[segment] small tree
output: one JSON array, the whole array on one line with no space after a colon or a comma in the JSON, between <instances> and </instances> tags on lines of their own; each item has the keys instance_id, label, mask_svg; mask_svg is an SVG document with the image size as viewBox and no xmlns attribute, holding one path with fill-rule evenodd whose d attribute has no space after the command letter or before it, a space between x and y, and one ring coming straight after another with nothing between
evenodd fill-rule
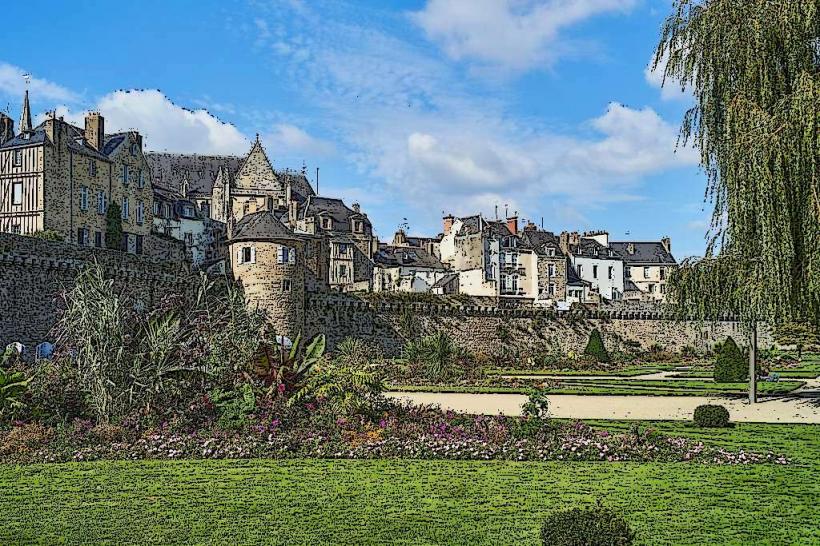
<instances>
[{"instance_id":1,"label":"small tree","mask_svg":"<svg viewBox=\"0 0 820 546\"><path fill-rule=\"evenodd\" d=\"M724 383L745 381L748 377L748 371L746 361L744 356L732 338L728 337L725 343L723 343L715 362L714 381Z\"/></svg>"},{"instance_id":2,"label":"small tree","mask_svg":"<svg viewBox=\"0 0 820 546\"><path fill-rule=\"evenodd\" d=\"M802 353L804 349L816 349L820 344L820 331L808 323L798 322L789 322L775 328L775 339L779 345L786 346L794 346L798 352L798 359L802 359Z\"/></svg>"},{"instance_id":3,"label":"small tree","mask_svg":"<svg viewBox=\"0 0 820 546\"><path fill-rule=\"evenodd\" d=\"M122 244L123 232L122 226L121 207L116 203L111 203L106 213L106 221L105 244L108 249L120 249Z\"/></svg>"},{"instance_id":4,"label":"small tree","mask_svg":"<svg viewBox=\"0 0 820 546\"><path fill-rule=\"evenodd\" d=\"M597 362L606 363L610 361L610 357L603 342L602 337L598 329L596 328L591 331L587 345L583 354L593 357Z\"/></svg>"}]
</instances>

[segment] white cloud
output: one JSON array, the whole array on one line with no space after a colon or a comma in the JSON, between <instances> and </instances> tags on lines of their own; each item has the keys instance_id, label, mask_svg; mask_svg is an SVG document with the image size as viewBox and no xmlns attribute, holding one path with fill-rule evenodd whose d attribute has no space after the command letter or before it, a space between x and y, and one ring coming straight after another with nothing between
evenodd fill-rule
<instances>
[{"instance_id":1,"label":"white cloud","mask_svg":"<svg viewBox=\"0 0 820 546\"><path fill-rule=\"evenodd\" d=\"M499 66L518 71L549 64L567 50L567 43L562 43L560 32L567 27L599 14L614 12L624 12L636 5L636 0L429 0L423 9L411 14L411 18L422 28L430 39L439 44L449 57L456 60L472 60L494 66Z\"/></svg>"},{"instance_id":2,"label":"white cloud","mask_svg":"<svg viewBox=\"0 0 820 546\"><path fill-rule=\"evenodd\" d=\"M76 102L80 97L71 90L47 80L30 75L29 89L32 101L54 101L68 103ZM0 61L0 92L11 97L18 97L22 102L22 97L26 88L26 82L24 76L28 72L19 67Z\"/></svg>"},{"instance_id":3,"label":"white cloud","mask_svg":"<svg viewBox=\"0 0 820 546\"><path fill-rule=\"evenodd\" d=\"M664 75L667 62L669 56L663 56L660 60L657 66L653 69L654 59L648 64L644 71L645 78L648 83L661 91L661 96L663 100L691 100L692 95L689 90L683 89L679 81L672 79L668 79L664 80Z\"/></svg>"},{"instance_id":4,"label":"white cloud","mask_svg":"<svg viewBox=\"0 0 820 546\"><path fill-rule=\"evenodd\" d=\"M289 124L282 123L276 125L273 131L264 135L263 140L267 145L268 149L274 150L277 155L289 155L304 154L307 158L332 156L335 152L335 147L333 143L310 135L299 127Z\"/></svg>"}]
</instances>

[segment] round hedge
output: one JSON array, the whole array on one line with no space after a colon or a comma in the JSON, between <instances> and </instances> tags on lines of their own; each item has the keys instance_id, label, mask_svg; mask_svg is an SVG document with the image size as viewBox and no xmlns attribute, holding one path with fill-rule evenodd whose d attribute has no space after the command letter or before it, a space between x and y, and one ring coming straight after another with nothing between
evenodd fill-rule
<instances>
[{"instance_id":1,"label":"round hedge","mask_svg":"<svg viewBox=\"0 0 820 546\"><path fill-rule=\"evenodd\" d=\"M730 417L728 410L724 406L718 405L700 405L695 409L694 416L694 420L697 425L701 427L709 427L722 428L728 426Z\"/></svg>"},{"instance_id":2,"label":"round hedge","mask_svg":"<svg viewBox=\"0 0 820 546\"><path fill-rule=\"evenodd\" d=\"M632 544L635 536L625 519L611 510L600 506L587 509L574 509L552 513L542 524L541 532L542 544L552 546L624 546Z\"/></svg>"}]
</instances>

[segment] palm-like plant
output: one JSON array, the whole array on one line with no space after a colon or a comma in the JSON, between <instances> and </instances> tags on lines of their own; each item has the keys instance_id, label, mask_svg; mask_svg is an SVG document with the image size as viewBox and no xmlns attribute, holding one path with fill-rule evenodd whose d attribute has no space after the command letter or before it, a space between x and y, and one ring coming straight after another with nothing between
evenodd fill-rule
<instances>
[{"instance_id":1,"label":"palm-like plant","mask_svg":"<svg viewBox=\"0 0 820 546\"><path fill-rule=\"evenodd\" d=\"M295 393L303 386L306 377L316 363L323 357L326 347L326 340L324 334L316 335L308 345L302 357L299 352L301 341L301 334L299 334L288 352L282 342L276 345L264 344L260 345L254 367L256 373L262 380L265 385L271 388L271 393L275 387L280 394Z\"/></svg>"},{"instance_id":2,"label":"palm-like plant","mask_svg":"<svg viewBox=\"0 0 820 546\"><path fill-rule=\"evenodd\" d=\"M11 355L11 350L6 350L2 355L0 361L3 365L0 369L0 416L5 416L7 410L14 409L23 405L20 399L27 389L30 379L26 379L25 375L21 372L6 371L5 366L10 359Z\"/></svg>"}]
</instances>

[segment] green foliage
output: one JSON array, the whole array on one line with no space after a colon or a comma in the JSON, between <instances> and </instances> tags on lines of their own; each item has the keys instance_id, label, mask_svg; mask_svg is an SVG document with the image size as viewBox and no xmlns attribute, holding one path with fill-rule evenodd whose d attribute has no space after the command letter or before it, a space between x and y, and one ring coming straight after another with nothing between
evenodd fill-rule
<instances>
[{"instance_id":1,"label":"green foliage","mask_svg":"<svg viewBox=\"0 0 820 546\"><path fill-rule=\"evenodd\" d=\"M371 364L363 365L341 358L328 362L322 362L313 368L304 385L293 397L288 400L289 406L299 402L314 401L328 405L335 415L372 414L381 401L381 394L384 389L383 381L378 373L377 365Z\"/></svg>"},{"instance_id":2,"label":"green foliage","mask_svg":"<svg viewBox=\"0 0 820 546\"><path fill-rule=\"evenodd\" d=\"M415 341L408 342L403 349L403 355L411 364L422 366L424 375L431 381L438 381L452 376L460 358L465 354L445 331L439 331L434 334Z\"/></svg>"},{"instance_id":3,"label":"green foliage","mask_svg":"<svg viewBox=\"0 0 820 546\"><path fill-rule=\"evenodd\" d=\"M248 421L248 417L252 415L256 409L256 397L251 385L243 382L237 389L228 391L217 388L213 389L209 394L209 398L211 402L217 410L218 416L217 425L224 429L238 429L243 427Z\"/></svg>"},{"instance_id":4,"label":"green foliage","mask_svg":"<svg viewBox=\"0 0 820 546\"><path fill-rule=\"evenodd\" d=\"M610 361L610 357L603 342L602 337L598 329L594 328L590 333L589 339L585 349L584 354L593 358L598 362L602 363L606 363Z\"/></svg>"},{"instance_id":5,"label":"green foliage","mask_svg":"<svg viewBox=\"0 0 820 546\"><path fill-rule=\"evenodd\" d=\"M62 234L54 230L40 230L42 231L37 231L31 234L32 237L44 240L53 241L63 241L64 239Z\"/></svg>"},{"instance_id":6,"label":"green foliage","mask_svg":"<svg viewBox=\"0 0 820 546\"><path fill-rule=\"evenodd\" d=\"M599 505L586 509L575 508L554 513L547 517L541 526L541 537L543 545L554 546L625 546L633 543L635 535L627 522L623 517L612 510Z\"/></svg>"},{"instance_id":7,"label":"green foliage","mask_svg":"<svg viewBox=\"0 0 820 546\"><path fill-rule=\"evenodd\" d=\"M298 392L303 387L307 377L314 365L318 363L323 357L326 349L326 337L322 334L314 337L305 349L304 354L300 354L301 334L299 334L288 352L281 344L263 344L259 346L255 362L255 372L270 389L271 395L275 391L288 397Z\"/></svg>"},{"instance_id":8,"label":"green foliage","mask_svg":"<svg viewBox=\"0 0 820 546\"><path fill-rule=\"evenodd\" d=\"M702 165L708 179L707 196L714 206L710 241L704 259L686 260L670 280L670 295L682 317L713 319L729 312L746 322L764 320L772 322L805 321L820 324L820 224L820 192L818 188L820 92L817 45L820 34L820 4L815 1L769 0L675 0L673 9L663 28L653 67L662 69L666 84L689 88L695 96L695 106L686 113L681 130L682 141L698 146Z\"/></svg>"},{"instance_id":9,"label":"green foliage","mask_svg":"<svg viewBox=\"0 0 820 546\"><path fill-rule=\"evenodd\" d=\"M715 382L722 383L740 382L748 379L748 365L745 357L732 338L728 337L726 341L722 345L719 353L715 361L714 378Z\"/></svg>"},{"instance_id":10,"label":"green foliage","mask_svg":"<svg viewBox=\"0 0 820 546\"><path fill-rule=\"evenodd\" d=\"M728 426L730 417L728 410L724 406L718 405L700 405L695 409L693 418L695 423L701 427L706 427L723 428Z\"/></svg>"},{"instance_id":11,"label":"green foliage","mask_svg":"<svg viewBox=\"0 0 820 546\"><path fill-rule=\"evenodd\" d=\"M4 418L8 417L9 413L23 405L22 399L28 388L30 380L26 378L24 372L7 370L5 365L11 360L12 350L7 348L0 357L0 417Z\"/></svg>"},{"instance_id":12,"label":"green foliage","mask_svg":"<svg viewBox=\"0 0 820 546\"><path fill-rule=\"evenodd\" d=\"M522 414L526 417L543 420L549 418L549 401L547 395L547 390L543 389L535 389L529 393L528 401L523 404L522 409Z\"/></svg>"},{"instance_id":13,"label":"green foliage","mask_svg":"<svg viewBox=\"0 0 820 546\"><path fill-rule=\"evenodd\" d=\"M776 326L774 333L774 337L777 343L782 346L794 346L798 352L798 359L802 358L803 350L815 351L820 350L820 329L808 323L802 322L790 322Z\"/></svg>"},{"instance_id":14,"label":"green foliage","mask_svg":"<svg viewBox=\"0 0 820 546\"><path fill-rule=\"evenodd\" d=\"M105 247L111 249L120 249L122 244L123 234L121 208L119 204L115 202L111 202L107 208L106 215Z\"/></svg>"}]
</instances>

